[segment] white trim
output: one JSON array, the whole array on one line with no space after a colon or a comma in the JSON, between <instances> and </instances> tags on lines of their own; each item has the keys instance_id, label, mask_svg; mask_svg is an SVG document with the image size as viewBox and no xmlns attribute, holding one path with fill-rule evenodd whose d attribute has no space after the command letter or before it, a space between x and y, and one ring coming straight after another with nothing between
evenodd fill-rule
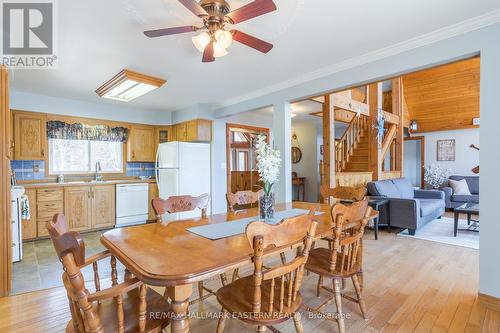
<instances>
[{"instance_id":1,"label":"white trim","mask_svg":"<svg viewBox=\"0 0 500 333\"><path fill-rule=\"evenodd\" d=\"M437 30L387 47L325 67L315 71L307 73L299 77L263 88L222 102L221 104L217 105L217 109L226 107L259 97L281 90L343 71L392 56L463 34L489 26L500 22L500 9Z\"/></svg>"}]
</instances>

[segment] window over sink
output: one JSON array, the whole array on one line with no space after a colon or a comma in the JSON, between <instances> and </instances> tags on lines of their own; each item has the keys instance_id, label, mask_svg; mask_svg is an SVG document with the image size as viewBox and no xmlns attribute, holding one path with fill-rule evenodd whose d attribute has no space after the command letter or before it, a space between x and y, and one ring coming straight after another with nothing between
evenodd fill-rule
<instances>
[{"instance_id":1,"label":"window over sink","mask_svg":"<svg viewBox=\"0 0 500 333\"><path fill-rule=\"evenodd\" d=\"M49 174L74 174L95 173L96 162L100 162L102 173L124 173L123 142L64 139L48 139L49 148Z\"/></svg>"}]
</instances>

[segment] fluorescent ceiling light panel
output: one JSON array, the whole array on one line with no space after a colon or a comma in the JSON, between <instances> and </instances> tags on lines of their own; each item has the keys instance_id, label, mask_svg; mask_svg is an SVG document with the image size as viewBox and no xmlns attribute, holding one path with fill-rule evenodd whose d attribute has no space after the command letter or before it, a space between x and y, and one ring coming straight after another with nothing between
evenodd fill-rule
<instances>
[{"instance_id":1,"label":"fluorescent ceiling light panel","mask_svg":"<svg viewBox=\"0 0 500 333\"><path fill-rule=\"evenodd\" d=\"M96 92L100 97L127 102L128 102L145 94L162 86L167 81L161 79L124 69L103 85L96 90Z\"/></svg>"}]
</instances>

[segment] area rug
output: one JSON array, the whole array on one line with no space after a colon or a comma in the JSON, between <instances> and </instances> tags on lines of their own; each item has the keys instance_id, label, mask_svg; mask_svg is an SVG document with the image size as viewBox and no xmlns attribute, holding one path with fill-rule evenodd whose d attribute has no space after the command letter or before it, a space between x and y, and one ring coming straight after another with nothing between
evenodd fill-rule
<instances>
[{"instance_id":1,"label":"area rug","mask_svg":"<svg viewBox=\"0 0 500 333\"><path fill-rule=\"evenodd\" d=\"M415 236L410 236L407 229L400 232L398 236L408 237L431 241L447 244L471 248L475 249L479 249L479 232L465 231L459 230L468 228L467 221L460 219L458 225L458 229L457 237L453 237L454 231L454 218L443 217L430 222L422 228L417 230Z\"/></svg>"}]
</instances>

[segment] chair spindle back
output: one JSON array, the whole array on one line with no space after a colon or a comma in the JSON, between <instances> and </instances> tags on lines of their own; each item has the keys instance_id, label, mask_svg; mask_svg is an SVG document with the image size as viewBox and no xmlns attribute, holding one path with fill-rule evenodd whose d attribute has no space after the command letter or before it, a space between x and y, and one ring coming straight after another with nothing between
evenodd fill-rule
<instances>
[{"instance_id":1,"label":"chair spindle back","mask_svg":"<svg viewBox=\"0 0 500 333\"><path fill-rule=\"evenodd\" d=\"M309 214L283 220L279 225L270 225L263 222L254 222L249 224L246 229L246 235L254 251L254 289L253 312L265 316L279 316L283 311L285 306L289 307L291 303L296 301L298 292L302 283L304 268L316 232L317 222L313 221L314 213L312 209ZM263 258L265 249L274 248L282 248L295 243L301 240L303 241L302 249L297 251L297 256L291 262L263 271ZM270 294L268 299L262 299L262 286L265 282L270 283Z\"/></svg>"}]
</instances>

